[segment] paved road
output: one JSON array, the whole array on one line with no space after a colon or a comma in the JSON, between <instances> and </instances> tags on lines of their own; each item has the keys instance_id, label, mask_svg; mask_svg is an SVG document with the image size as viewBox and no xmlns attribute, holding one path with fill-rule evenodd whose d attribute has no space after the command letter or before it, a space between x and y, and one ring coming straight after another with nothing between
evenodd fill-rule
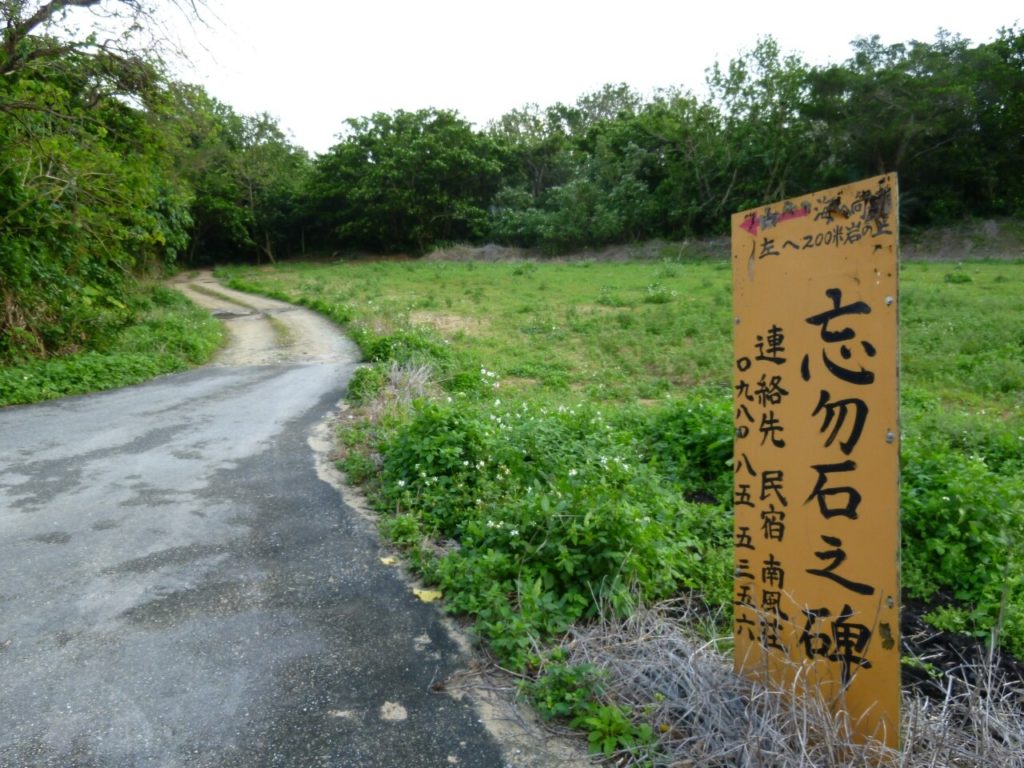
<instances>
[{"instance_id":1,"label":"paved road","mask_svg":"<svg viewBox=\"0 0 1024 768\"><path fill-rule=\"evenodd\" d=\"M374 532L364 519L343 506L337 491L318 477L309 436L340 399L356 358L352 346L338 337L310 363L288 354L272 365L219 365L104 394L0 410L0 766L120 767L235 766L477 766L489 768L510 764L469 703L430 691L432 680L443 678L465 660L442 626L435 608L417 601L395 570L381 565ZM265 317L236 308L241 322L265 323Z\"/></svg>"}]
</instances>

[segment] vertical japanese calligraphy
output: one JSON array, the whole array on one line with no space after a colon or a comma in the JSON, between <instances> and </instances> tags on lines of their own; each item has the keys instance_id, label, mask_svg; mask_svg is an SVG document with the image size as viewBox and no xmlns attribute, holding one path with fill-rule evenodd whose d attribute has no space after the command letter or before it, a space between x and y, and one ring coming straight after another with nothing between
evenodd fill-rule
<instances>
[{"instance_id":1,"label":"vertical japanese calligraphy","mask_svg":"<svg viewBox=\"0 0 1024 768\"><path fill-rule=\"evenodd\" d=\"M731 223L735 320L733 386L735 439L734 469L735 557L734 622L737 670L768 675L776 684L812 687L848 716L854 734L896 746L899 738L899 608L898 239L898 194L895 175L887 175L735 214Z\"/></svg>"}]
</instances>

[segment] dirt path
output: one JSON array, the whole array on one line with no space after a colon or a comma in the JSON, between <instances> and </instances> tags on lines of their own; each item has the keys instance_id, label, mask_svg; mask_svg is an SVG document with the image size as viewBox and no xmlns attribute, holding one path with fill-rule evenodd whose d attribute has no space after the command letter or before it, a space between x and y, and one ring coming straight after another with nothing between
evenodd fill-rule
<instances>
[{"instance_id":1,"label":"dirt path","mask_svg":"<svg viewBox=\"0 0 1024 768\"><path fill-rule=\"evenodd\" d=\"M178 276L170 284L197 304L208 309L225 324L229 334L228 344L214 361L215 365L231 366L331 362L338 361L351 351L351 346L328 320L309 310L275 300L240 292L224 287L208 272Z\"/></svg>"}]
</instances>

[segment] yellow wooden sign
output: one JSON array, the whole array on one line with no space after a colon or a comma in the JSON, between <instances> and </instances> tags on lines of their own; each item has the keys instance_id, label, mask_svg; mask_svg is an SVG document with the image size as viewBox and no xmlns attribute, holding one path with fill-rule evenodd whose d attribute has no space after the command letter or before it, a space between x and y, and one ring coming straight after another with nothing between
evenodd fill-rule
<instances>
[{"instance_id":1,"label":"yellow wooden sign","mask_svg":"<svg viewBox=\"0 0 1024 768\"><path fill-rule=\"evenodd\" d=\"M900 684L899 598L898 246L898 189L895 175L887 175L735 214L732 219L735 453L734 459L735 563L734 620L737 669L804 692L818 691L840 712L847 712L852 735L896 746L899 740Z\"/></svg>"}]
</instances>

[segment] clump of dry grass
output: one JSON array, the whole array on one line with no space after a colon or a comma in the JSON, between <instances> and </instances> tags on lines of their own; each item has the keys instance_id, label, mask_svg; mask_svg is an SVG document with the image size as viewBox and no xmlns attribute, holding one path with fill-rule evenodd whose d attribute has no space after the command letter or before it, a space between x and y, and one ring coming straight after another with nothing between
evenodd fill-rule
<instances>
[{"instance_id":1,"label":"clump of dry grass","mask_svg":"<svg viewBox=\"0 0 1024 768\"><path fill-rule=\"evenodd\" d=\"M955 674L944 676L945 696L941 701L918 695L904 695L903 737L905 746L902 765L914 768L921 766L1002 766L1017 768L1024 765L1024 681L1007 679L999 671L992 655L980 662L960 668Z\"/></svg>"},{"instance_id":2,"label":"clump of dry grass","mask_svg":"<svg viewBox=\"0 0 1024 768\"><path fill-rule=\"evenodd\" d=\"M364 414L371 422L377 422L383 414L395 410L404 410L415 400L434 393L437 388L434 378L434 370L430 365L392 362L387 372L385 383L378 396L366 405Z\"/></svg>"},{"instance_id":3,"label":"clump of dry grass","mask_svg":"<svg viewBox=\"0 0 1024 768\"><path fill-rule=\"evenodd\" d=\"M576 630L563 644L569 663L593 665L604 671L601 695L645 718L657 737L657 765L678 768L693 766L795 767L886 766L913 768L956 766L1013 768L1024 766L1024 701L1020 681L1000 680L994 664L948 680L945 700L936 701L911 693L905 694L902 750L852 743L844 718L832 714L826 701L810 697L798 697L785 690L766 688L734 673L731 660L706 639L715 619L694 601L683 599L636 611L626 620L609 620ZM649 765L650 754L624 750L615 756L616 766Z\"/></svg>"}]
</instances>

